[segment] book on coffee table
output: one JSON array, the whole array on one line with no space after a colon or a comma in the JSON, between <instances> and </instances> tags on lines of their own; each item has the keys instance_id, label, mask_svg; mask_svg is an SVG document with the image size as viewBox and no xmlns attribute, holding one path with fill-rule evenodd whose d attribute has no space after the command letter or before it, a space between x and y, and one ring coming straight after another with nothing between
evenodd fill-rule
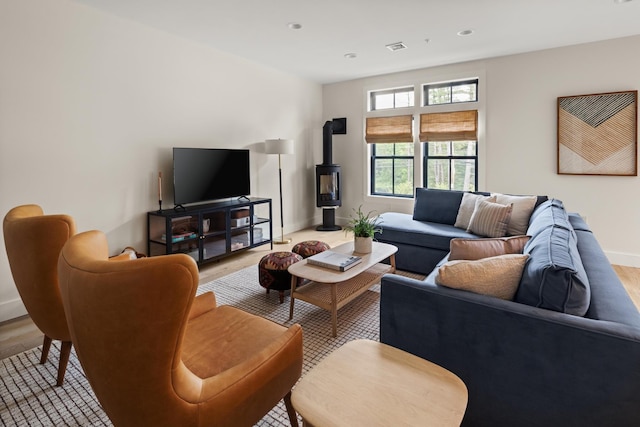
<instances>
[{"instance_id":1,"label":"book on coffee table","mask_svg":"<svg viewBox=\"0 0 640 427\"><path fill-rule=\"evenodd\" d=\"M307 258L307 262L310 264L341 271L345 271L361 262L362 258L358 256L343 254L327 250Z\"/></svg>"}]
</instances>

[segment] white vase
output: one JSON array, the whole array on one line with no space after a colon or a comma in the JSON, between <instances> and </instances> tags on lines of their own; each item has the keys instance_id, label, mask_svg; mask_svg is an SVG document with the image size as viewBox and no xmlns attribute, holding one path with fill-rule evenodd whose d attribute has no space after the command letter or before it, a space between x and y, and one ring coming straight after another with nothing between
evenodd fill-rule
<instances>
[{"instance_id":1,"label":"white vase","mask_svg":"<svg viewBox=\"0 0 640 427\"><path fill-rule=\"evenodd\" d=\"M372 244L373 238L371 237L355 237L354 240L354 252L359 253L363 253L363 254L372 252Z\"/></svg>"}]
</instances>

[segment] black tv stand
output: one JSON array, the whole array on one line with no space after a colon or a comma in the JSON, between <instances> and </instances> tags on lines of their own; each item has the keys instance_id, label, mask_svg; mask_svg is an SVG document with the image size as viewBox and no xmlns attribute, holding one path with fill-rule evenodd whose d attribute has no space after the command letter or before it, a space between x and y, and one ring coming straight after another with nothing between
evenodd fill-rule
<instances>
[{"instance_id":1,"label":"black tv stand","mask_svg":"<svg viewBox=\"0 0 640 427\"><path fill-rule=\"evenodd\" d=\"M148 236L147 253L151 256L179 253L185 253L191 256L200 264L221 259L234 253L267 244L273 249L272 234L272 199L243 197L241 198L205 204L187 206L177 205L172 209L148 212L147 217Z\"/></svg>"}]
</instances>

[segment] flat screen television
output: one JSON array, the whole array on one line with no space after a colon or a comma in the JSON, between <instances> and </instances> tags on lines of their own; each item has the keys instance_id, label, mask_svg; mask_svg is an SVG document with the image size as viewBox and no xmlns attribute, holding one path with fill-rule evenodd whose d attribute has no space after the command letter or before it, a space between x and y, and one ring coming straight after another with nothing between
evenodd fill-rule
<instances>
[{"instance_id":1,"label":"flat screen television","mask_svg":"<svg viewBox=\"0 0 640 427\"><path fill-rule=\"evenodd\" d=\"M245 149L177 148L173 148L173 168L174 202L176 206L242 196L250 195L250 175L249 150Z\"/></svg>"}]
</instances>

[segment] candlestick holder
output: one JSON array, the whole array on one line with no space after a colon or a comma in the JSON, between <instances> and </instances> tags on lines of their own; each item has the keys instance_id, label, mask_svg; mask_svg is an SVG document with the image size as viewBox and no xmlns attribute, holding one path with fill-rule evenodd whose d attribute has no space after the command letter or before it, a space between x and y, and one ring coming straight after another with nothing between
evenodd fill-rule
<instances>
[{"instance_id":1,"label":"candlestick holder","mask_svg":"<svg viewBox=\"0 0 640 427\"><path fill-rule=\"evenodd\" d=\"M162 212L162 200L157 201L159 202L159 207L158 211L159 213Z\"/></svg>"}]
</instances>

